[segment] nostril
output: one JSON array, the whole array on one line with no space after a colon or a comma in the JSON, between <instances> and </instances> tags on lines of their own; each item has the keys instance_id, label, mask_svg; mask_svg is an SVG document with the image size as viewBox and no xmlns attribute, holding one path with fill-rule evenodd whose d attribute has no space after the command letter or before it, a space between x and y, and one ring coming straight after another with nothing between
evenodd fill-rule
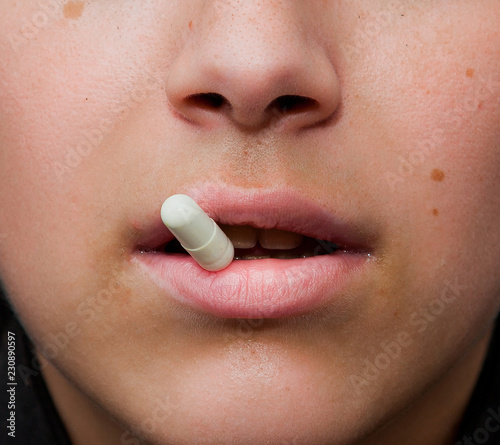
<instances>
[{"instance_id":1,"label":"nostril","mask_svg":"<svg viewBox=\"0 0 500 445\"><path fill-rule=\"evenodd\" d=\"M268 109L275 111L282 114L293 113L298 113L312 110L318 107L319 105L317 101L313 99L307 97L296 95L284 95L279 97L272 101L268 107Z\"/></svg>"},{"instance_id":2,"label":"nostril","mask_svg":"<svg viewBox=\"0 0 500 445\"><path fill-rule=\"evenodd\" d=\"M194 94L186 97L185 101L190 105L196 106L201 108L212 109L218 109L222 107L227 101L224 96L217 93L200 93L198 94Z\"/></svg>"}]
</instances>

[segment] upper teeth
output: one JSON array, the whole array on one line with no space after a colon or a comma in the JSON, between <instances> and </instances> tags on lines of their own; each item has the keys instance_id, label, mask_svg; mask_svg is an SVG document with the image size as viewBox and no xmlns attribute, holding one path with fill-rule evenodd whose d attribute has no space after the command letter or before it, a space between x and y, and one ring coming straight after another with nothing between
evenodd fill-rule
<instances>
[{"instance_id":1,"label":"upper teeth","mask_svg":"<svg viewBox=\"0 0 500 445\"><path fill-rule=\"evenodd\" d=\"M248 225L238 226L222 225L221 223L220 227L230 239L235 248L249 249L255 247L258 241L261 247L268 249L273 249L282 250L293 249L301 245L303 240L303 236L299 234L291 232L275 229L258 229Z\"/></svg>"},{"instance_id":2,"label":"upper teeth","mask_svg":"<svg viewBox=\"0 0 500 445\"><path fill-rule=\"evenodd\" d=\"M291 249L295 248L301 245L303 240L303 236L296 233L275 229L269 229L265 230L259 230L259 244L263 247L267 249L278 249L282 250Z\"/></svg>"},{"instance_id":3,"label":"upper teeth","mask_svg":"<svg viewBox=\"0 0 500 445\"><path fill-rule=\"evenodd\" d=\"M235 248L244 248L242 249L253 248L257 244L258 238L258 229L247 225L243 226L237 226L223 225L221 224L219 225L226 235L229 237Z\"/></svg>"}]
</instances>

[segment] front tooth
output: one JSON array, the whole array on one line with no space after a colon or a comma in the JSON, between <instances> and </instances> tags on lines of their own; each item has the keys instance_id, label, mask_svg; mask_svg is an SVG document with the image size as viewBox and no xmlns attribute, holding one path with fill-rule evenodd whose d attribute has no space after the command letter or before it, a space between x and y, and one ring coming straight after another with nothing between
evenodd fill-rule
<instances>
[{"instance_id":1,"label":"front tooth","mask_svg":"<svg viewBox=\"0 0 500 445\"><path fill-rule=\"evenodd\" d=\"M278 249L282 250L295 248L301 245L303 240L303 236L296 233L275 229L260 229L258 235L259 243L263 248L270 249Z\"/></svg>"},{"instance_id":2,"label":"front tooth","mask_svg":"<svg viewBox=\"0 0 500 445\"><path fill-rule=\"evenodd\" d=\"M258 237L258 230L252 226L246 225L237 226L225 225L220 224L219 226L223 231L229 238L233 244L235 248L239 248L246 249L252 248L256 246Z\"/></svg>"}]
</instances>

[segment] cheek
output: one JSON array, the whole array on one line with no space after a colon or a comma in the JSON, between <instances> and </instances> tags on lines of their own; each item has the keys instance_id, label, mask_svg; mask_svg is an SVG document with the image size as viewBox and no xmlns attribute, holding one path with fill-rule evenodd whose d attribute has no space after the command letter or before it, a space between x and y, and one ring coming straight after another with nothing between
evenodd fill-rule
<instances>
[{"instance_id":1,"label":"cheek","mask_svg":"<svg viewBox=\"0 0 500 445\"><path fill-rule=\"evenodd\" d=\"M147 19L147 13L136 17L129 12L115 11L96 2L87 3L83 11L66 7L57 11L48 11L33 1L33 5L9 6L9 19L0 19L0 47L7 48L0 63L0 175L2 182L0 197L0 238L1 267L4 277L16 267L32 268L32 273L50 266L47 260L74 256L76 261L92 228L90 216L100 206L110 206L110 196L99 193L113 165L104 166L99 159L119 125L129 118L133 110L145 102L151 93L162 88L162 80L156 73L145 70L141 54L129 52L140 28L147 29L147 24L138 22ZM109 27L108 16L114 13L117 18L124 14L123 23L129 32L119 35L116 27ZM28 38L24 25L43 15L47 17L47 22L38 21ZM13 37L20 39L20 45L13 45Z\"/></svg>"},{"instance_id":2,"label":"cheek","mask_svg":"<svg viewBox=\"0 0 500 445\"><path fill-rule=\"evenodd\" d=\"M477 311L484 302L486 312L496 308L500 289L497 271L500 263L500 228L496 222L500 216L500 193L497 177L500 166L500 67L499 58L475 57L464 50L465 54L455 56L455 62L450 68L434 74L431 65L427 76L417 82L412 120L405 123L406 143L395 151L396 159L389 175L385 178L391 192L406 210L414 236L411 248L412 263L428 276L444 276L454 273L463 283L471 284L470 291L474 295L474 285L478 291L474 304L471 304L471 293L462 297L467 310ZM403 123L396 122L396 129L403 133ZM476 47L487 47L487 42L479 41ZM457 51L462 51L459 37L457 37Z\"/></svg>"},{"instance_id":3,"label":"cheek","mask_svg":"<svg viewBox=\"0 0 500 445\"><path fill-rule=\"evenodd\" d=\"M443 336L442 348L452 350L483 332L485 321L494 318L500 305L500 225L500 189L498 183L500 164L500 53L497 38L492 37L493 25L483 29L477 22L471 27L479 31L473 35L437 26L442 39L454 43L437 48L425 35L402 30L393 34L399 38L386 37L383 53L399 55L385 59L375 57L356 70L346 72L345 79L352 105L346 104L346 118L351 119L353 128L360 128L354 150L360 150L355 157L359 164L354 176L364 185L367 205L380 206L385 230L381 243L380 275L373 292L373 301L367 309L364 321L374 340L384 341L381 325L409 332L416 343L429 347L435 344L436 335ZM451 61L443 66L443 59Z\"/></svg>"}]
</instances>

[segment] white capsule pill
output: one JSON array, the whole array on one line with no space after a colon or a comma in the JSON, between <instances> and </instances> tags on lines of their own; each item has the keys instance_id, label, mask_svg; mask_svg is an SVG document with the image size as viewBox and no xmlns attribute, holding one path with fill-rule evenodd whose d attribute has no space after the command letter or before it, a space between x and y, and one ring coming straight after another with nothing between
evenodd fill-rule
<instances>
[{"instance_id":1,"label":"white capsule pill","mask_svg":"<svg viewBox=\"0 0 500 445\"><path fill-rule=\"evenodd\" d=\"M230 240L215 222L201 208L193 199L186 195L176 194L166 199L161 208L161 217L163 222L177 239L185 250L197 261L200 266L209 271L218 271L224 269L232 262L234 255L234 247Z\"/></svg>"}]
</instances>

